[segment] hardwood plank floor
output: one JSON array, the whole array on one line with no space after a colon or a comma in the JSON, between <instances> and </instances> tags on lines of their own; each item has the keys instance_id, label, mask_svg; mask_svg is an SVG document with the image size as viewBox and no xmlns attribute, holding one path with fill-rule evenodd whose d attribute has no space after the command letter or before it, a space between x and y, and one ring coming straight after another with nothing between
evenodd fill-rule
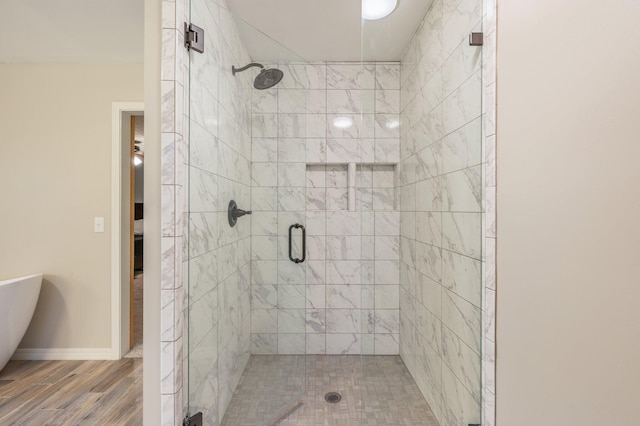
<instances>
[{"instance_id":1,"label":"hardwood plank floor","mask_svg":"<svg viewBox=\"0 0 640 426\"><path fill-rule=\"evenodd\" d=\"M10 361L0 373L0 425L5 426L15 425L48 426L103 425L142 425L142 358L126 358L118 361Z\"/></svg>"}]
</instances>

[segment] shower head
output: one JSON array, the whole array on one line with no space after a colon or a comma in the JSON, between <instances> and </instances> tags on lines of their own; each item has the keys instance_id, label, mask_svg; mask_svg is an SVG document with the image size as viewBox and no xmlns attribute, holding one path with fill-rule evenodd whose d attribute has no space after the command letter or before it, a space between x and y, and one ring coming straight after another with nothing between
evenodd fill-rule
<instances>
[{"instance_id":1,"label":"shower head","mask_svg":"<svg viewBox=\"0 0 640 426\"><path fill-rule=\"evenodd\" d=\"M279 83L282 79L284 74L281 70L273 68L274 69L263 69L255 79L254 82L254 88L261 90L267 89L272 87Z\"/></svg>"},{"instance_id":2,"label":"shower head","mask_svg":"<svg viewBox=\"0 0 640 426\"><path fill-rule=\"evenodd\" d=\"M250 63L244 67L236 69L235 66L232 66L232 73L234 76L237 72L241 72L251 67L259 67L263 69L261 71L254 81L254 88L261 90L267 89L272 87L279 83L282 79L284 75L282 71L276 68L270 69L265 69L263 65L258 63Z\"/></svg>"}]
</instances>

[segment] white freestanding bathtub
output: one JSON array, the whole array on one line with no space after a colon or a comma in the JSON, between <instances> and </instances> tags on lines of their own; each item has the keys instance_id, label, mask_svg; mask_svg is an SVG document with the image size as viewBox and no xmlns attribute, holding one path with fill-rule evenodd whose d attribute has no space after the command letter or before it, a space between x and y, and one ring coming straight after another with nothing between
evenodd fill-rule
<instances>
[{"instance_id":1,"label":"white freestanding bathtub","mask_svg":"<svg viewBox=\"0 0 640 426\"><path fill-rule=\"evenodd\" d=\"M8 280L0 281L0 370L3 369L15 351L23 337L31 321L40 292L43 274L32 275Z\"/></svg>"}]
</instances>

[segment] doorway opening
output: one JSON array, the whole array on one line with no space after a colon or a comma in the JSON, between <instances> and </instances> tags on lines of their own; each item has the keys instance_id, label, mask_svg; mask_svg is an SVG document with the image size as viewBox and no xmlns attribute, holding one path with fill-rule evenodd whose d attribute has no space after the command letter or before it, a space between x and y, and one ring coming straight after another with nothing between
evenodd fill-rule
<instances>
[{"instance_id":1,"label":"doorway opening","mask_svg":"<svg viewBox=\"0 0 640 426\"><path fill-rule=\"evenodd\" d=\"M112 107L113 135L112 158L112 359L129 358L142 358L143 282L144 278L142 261L144 236L143 214L144 202L144 108L142 103L114 103Z\"/></svg>"}]
</instances>

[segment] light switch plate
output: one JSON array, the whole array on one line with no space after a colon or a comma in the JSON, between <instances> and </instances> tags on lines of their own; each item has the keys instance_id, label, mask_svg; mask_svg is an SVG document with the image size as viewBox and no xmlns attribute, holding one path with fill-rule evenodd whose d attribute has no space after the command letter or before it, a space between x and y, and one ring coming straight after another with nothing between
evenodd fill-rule
<instances>
[{"instance_id":1,"label":"light switch plate","mask_svg":"<svg viewBox=\"0 0 640 426\"><path fill-rule=\"evenodd\" d=\"M104 217L95 217L94 220L94 232L97 233L103 233L105 230Z\"/></svg>"}]
</instances>

